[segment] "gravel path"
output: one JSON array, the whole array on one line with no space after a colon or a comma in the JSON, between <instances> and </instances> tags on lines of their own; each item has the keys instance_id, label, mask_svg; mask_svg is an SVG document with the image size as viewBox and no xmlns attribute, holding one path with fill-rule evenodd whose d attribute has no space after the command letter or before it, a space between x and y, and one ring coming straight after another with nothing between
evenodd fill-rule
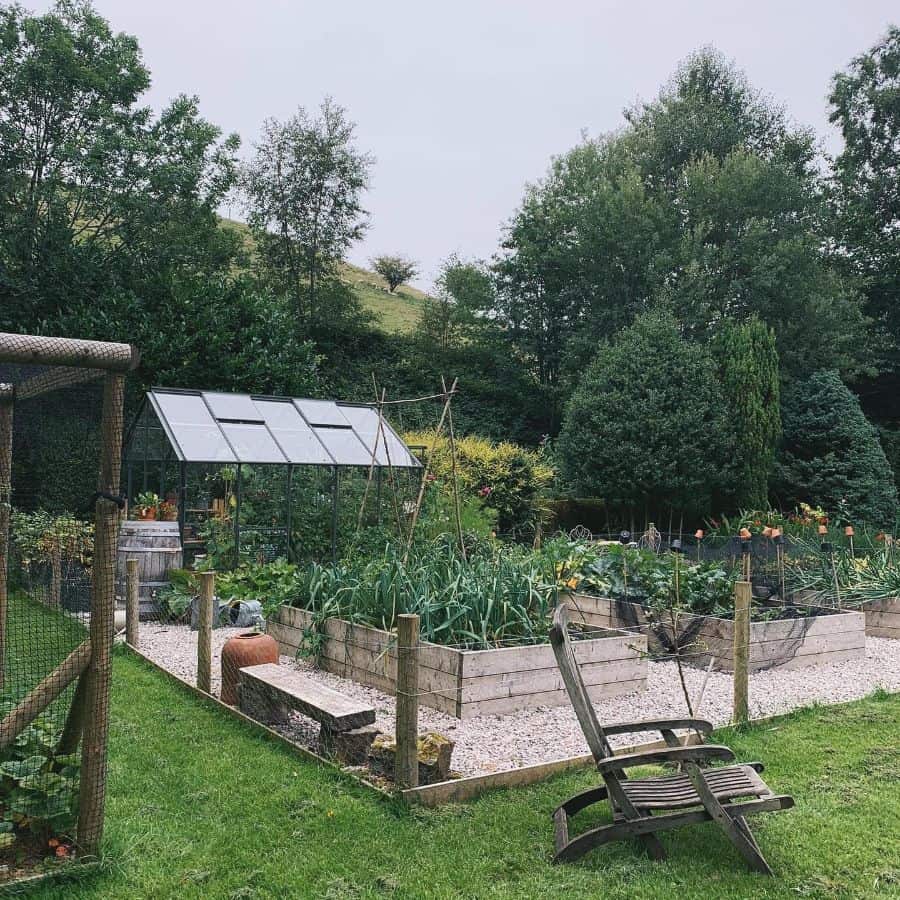
<instances>
[{"instance_id":1,"label":"gravel path","mask_svg":"<svg viewBox=\"0 0 900 900\"><path fill-rule=\"evenodd\" d=\"M587 748L570 705L531 709L504 716L485 716L462 720L420 706L420 731L437 730L454 740L453 769L463 774L482 774L587 753ZM816 703L839 703L863 697L878 688L893 692L900 691L900 641L868 637L865 659L791 670L776 669L750 675L750 705L752 717L773 715ZM674 662L649 662L648 690L596 703L601 721L612 722L687 715ZM197 635L186 626L141 624L141 650L159 664L191 683L195 683ZM317 669L307 662L282 657L280 663L297 667L322 684L352 696L368 700L376 709L376 726L389 733L394 732L394 698L381 692ZM699 715L719 725L730 721L733 677L728 673L710 672ZM297 715L289 732L294 740L314 748L318 725ZM213 692L218 694L220 683L219 659L222 644L239 629L223 628L213 631ZM692 697L696 697L705 672L686 667L686 677ZM621 747L635 741L634 737L614 737L610 742Z\"/></svg>"}]
</instances>

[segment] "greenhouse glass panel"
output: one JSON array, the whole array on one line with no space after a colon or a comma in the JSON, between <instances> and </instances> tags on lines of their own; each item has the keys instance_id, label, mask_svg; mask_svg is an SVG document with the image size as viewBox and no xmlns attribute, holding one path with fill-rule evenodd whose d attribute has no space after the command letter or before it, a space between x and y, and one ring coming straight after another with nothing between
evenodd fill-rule
<instances>
[{"instance_id":1,"label":"greenhouse glass panel","mask_svg":"<svg viewBox=\"0 0 900 900\"><path fill-rule=\"evenodd\" d=\"M341 411L348 420L366 448L370 458L373 448L376 448L376 459L378 464L385 466L389 464L393 467L418 467L418 463L384 418L382 434L378 436L379 415L372 407L348 406L340 406Z\"/></svg>"},{"instance_id":2,"label":"greenhouse glass panel","mask_svg":"<svg viewBox=\"0 0 900 900\"><path fill-rule=\"evenodd\" d=\"M236 458L209 411L202 397L198 394L185 394L156 391L153 396L160 409L163 419L170 429L180 451L180 455L185 461L208 462L236 462Z\"/></svg>"},{"instance_id":3,"label":"greenhouse glass panel","mask_svg":"<svg viewBox=\"0 0 900 900\"><path fill-rule=\"evenodd\" d=\"M264 424L250 424L222 423L221 427L237 455L239 461L251 463L278 463L285 464L287 460Z\"/></svg>"},{"instance_id":4,"label":"greenhouse glass panel","mask_svg":"<svg viewBox=\"0 0 900 900\"><path fill-rule=\"evenodd\" d=\"M217 420L232 420L263 423L263 417L250 397L246 395L237 395L208 392L204 392L203 396L211 409L213 414Z\"/></svg>"},{"instance_id":5,"label":"greenhouse glass panel","mask_svg":"<svg viewBox=\"0 0 900 900\"><path fill-rule=\"evenodd\" d=\"M306 464L331 465L334 461L320 441L292 403L288 401L266 400L257 399L255 403L271 432L291 463Z\"/></svg>"},{"instance_id":6,"label":"greenhouse glass panel","mask_svg":"<svg viewBox=\"0 0 900 900\"><path fill-rule=\"evenodd\" d=\"M348 427L341 428L333 427L318 427L313 430L331 455L337 465L356 466L369 466L372 462L372 453L366 448L353 430Z\"/></svg>"},{"instance_id":7,"label":"greenhouse glass panel","mask_svg":"<svg viewBox=\"0 0 900 900\"><path fill-rule=\"evenodd\" d=\"M349 427L349 423L335 402L331 401L299 399L294 401L299 410L310 425L317 426L340 427L345 428Z\"/></svg>"}]
</instances>

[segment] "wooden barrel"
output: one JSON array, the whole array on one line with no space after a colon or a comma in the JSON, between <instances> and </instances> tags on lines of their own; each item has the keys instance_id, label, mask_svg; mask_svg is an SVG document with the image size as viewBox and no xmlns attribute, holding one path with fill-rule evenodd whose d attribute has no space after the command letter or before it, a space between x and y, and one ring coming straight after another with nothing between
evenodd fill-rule
<instances>
[{"instance_id":1,"label":"wooden barrel","mask_svg":"<svg viewBox=\"0 0 900 900\"><path fill-rule=\"evenodd\" d=\"M170 569L182 567L183 558L178 522L161 521L127 520L121 524L117 556L117 593L120 598L125 597L125 578L126 560L134 557L138 562L140 610L140 620L157 619L161 615L155 595L169 583L167 575Z\"/></svg>"}]
</instances>

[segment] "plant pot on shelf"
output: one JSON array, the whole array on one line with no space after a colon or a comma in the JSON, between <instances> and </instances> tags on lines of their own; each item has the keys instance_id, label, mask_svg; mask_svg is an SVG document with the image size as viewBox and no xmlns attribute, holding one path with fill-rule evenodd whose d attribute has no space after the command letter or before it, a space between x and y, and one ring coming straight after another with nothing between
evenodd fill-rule
<instances>
[{"instance_id":1,"label":"plant pot on shelf","mask_svg":"<svg viewBox=\"0 0 900 900\"><path fill-rule=\"evenodd\" d=\"M138 519L144 521L157 521L157 511L153 508L142 508L137 511Z\"/></svg>"},{"instance_id":2,"label":"plant pot on shelf","mask_svg":"<svg viewBox=\"0 0 900 900\"><path fill-rule=\"evenodd\" d=\"M232 637L224 644L221 654L221 691L220 698L223 702L233 706L238 704L237 690L241 668L268 663L278 663L279 659L278 643L269 635L258 632L245 632Z\"/></svg>"}]
</instances>

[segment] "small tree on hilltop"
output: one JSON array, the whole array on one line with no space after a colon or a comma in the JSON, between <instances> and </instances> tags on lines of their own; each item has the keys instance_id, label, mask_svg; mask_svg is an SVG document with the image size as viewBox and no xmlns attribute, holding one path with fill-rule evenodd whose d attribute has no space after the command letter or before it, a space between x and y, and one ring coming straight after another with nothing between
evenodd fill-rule
<instances>
[{"instance_id":1,"label":"small tree on hilltop","mask_svg":"<svg viewBox=\"0 0 900 900\"><path fill-rule=\"evenodd\" d=\"M603 347L589 366L566 408L557 447L560 472L576 494L602 498L614 506L645 510L654 515L667 509L702 515L708 512L712 495L719 488L727 465L726 420L714 362L706 347L684 340L673 318L662 311L643 314L611 344Z\"/></svg>"},{"instance_id":2,"label":"small tree on hilltop","mask_svg":"<svg viewBox=\"0 0 900 900\"><path fill-rule=\"evenodd\" d=\"M397 287L413 278L419 271L416 263L400 255L382 255L373 259L371 264L375 272L387 282L389 291L393 294Z\"/></svg>"},{"instance_id":3,"label":"small tree on hilltop","mask_svg":"<svg viewBox=\"0 0 900 900\"><path fill-rule=\"evenodd\" d=\"M777 471L778 489L782 503L810 502L832 512L840 511L850 519L879 526L893 525L897 507L897 493L891 469L874 428L865 417L857 398L843 383L835 370L815 372L808 379L795 383L785 394L782 405L783 445Z\"/></svg>"}]
</instances>

